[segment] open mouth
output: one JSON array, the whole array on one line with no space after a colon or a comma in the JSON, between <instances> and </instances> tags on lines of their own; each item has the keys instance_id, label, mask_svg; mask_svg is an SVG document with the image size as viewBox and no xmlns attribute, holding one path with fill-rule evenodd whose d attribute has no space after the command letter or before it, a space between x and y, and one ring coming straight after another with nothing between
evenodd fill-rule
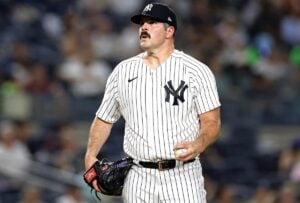
<instances>
[{"instance_id":1,"label":"open mouth","mask_svg":"<svg viewBox=\"0 0 300 203\"><path fill-rule=\"evenodd\" d=\"M146 32L142 32L140 35L140 39L143 39L150 38L150 35Z\"/></svg>"}]
</instances>

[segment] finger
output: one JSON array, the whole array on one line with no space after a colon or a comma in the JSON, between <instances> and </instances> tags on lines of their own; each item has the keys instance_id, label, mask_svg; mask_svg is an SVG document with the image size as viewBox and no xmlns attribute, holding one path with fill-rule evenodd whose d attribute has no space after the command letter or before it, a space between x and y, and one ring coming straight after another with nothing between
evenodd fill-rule
<instances>
[{"instance_id":1,"label":"finger","mask_svg":"<svg viewBox=\"0 0 300 203\"><path fill-rule=\"evenodd\" d=\"M181 148L179 149L175 149L174 152L176 157L183 157L187 155L188 154L188 150L185 148Z\"/></svg>"},{"instance_id":2,"label":"finger","mask_svg":"<svg viewBox=\"0 0 300 203\"><path fill-rule=\"evenodd\" d=\"M182 156L174 158L179 161L187 161L193 158L190 158L193 156L188 155L186 156Z\"/></svg>"},{"instance_id":3,"label":"finger","mask_svg":"<svg viewBox=\"0 0 300 203\"><path fill-rule=\"evenodd\" d=\"M186 148L188 148L188 142L184 141L184 142L179 143L175 145L174 145L173 149L176 150Z\"/></svg>"},{"instance_id":4,"label":"finger","mask_svg":"<svg viewBox=\"0 0 300 203\"><path fill-rule=\"evenodd\" d=\"M196 152L191 148L187 148L186 151L181 152L183 153L178 153L176 154L175 152L175 159L179 160L180 161L186 161L196 158L198 156Z\"/></svg>"},{"instance_id":5,"label":"finger","mask_svg":"<svg viewBox=\"0 0 300 203\"><path fill-rule=\"evenodd\" d=\"M100 188L98 187L97 182L95 179L92 184L93 184L93 188L98 192L101 192Z\"/></svg>"},{"instance_id":6,"label":"finger","mask_svg":"<svg viewBox=\"0 0 300 203\"><path fill-rule=\"evenodd\" d=\"M175 159L179 160L180 161L187 161L187 160L191 159L191 158L193 155L191 151L187 149L186 150L180 153L175 153Z\"/></svg>"}]
</instances>

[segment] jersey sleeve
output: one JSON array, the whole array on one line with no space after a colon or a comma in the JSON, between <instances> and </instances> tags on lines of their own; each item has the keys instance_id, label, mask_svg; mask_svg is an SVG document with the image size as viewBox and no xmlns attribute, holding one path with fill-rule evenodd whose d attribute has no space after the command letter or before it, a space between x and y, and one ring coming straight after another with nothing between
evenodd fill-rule
<instances>
[{"instance_id":1,"label":"jersey sleeve","mask_svg":"<svg viewBox=\"0 0 300 203\"><path fill-rule=\"evenodd\" d=\"M117 71L113 71L111 75L109 77L106 84L106 87L103 99L101 104L96 113L96 116L101 119L105 121L110 123L114 123L119 119L121 115L119 107L119 103L118 82L118 76Z\"/></svg>"},{"instance_id":2,"label":"jersey sleeve","mask_svg":"<svg viewBox=\"0 0 300 203\"><path fill-rule=\"evenodd\" d=\"M198 114L201 114L207 112L216 108L220 106L221 104L219 100L219 97L215 78L212 72L206 65L202 64L201 65L197 71L194 76L195 88L196 89L194 97L195 99L195 104Z\"/></svg>"}]
</instances>

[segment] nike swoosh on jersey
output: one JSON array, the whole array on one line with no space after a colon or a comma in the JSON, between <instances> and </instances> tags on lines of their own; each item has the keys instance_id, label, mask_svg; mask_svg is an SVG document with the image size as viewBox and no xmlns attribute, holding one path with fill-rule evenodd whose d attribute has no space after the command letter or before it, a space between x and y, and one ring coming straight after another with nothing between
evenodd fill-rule
<instances>
[{"instance_id":1,"label":"nike swoosh on jersey","mask_svg":"<svg viewBox=\"0 0 300 203\"><path fill-rule=\"evenodd\" d=\"M128 83L129 83L138 78L138 76L130 79L128 79Z\"/></svg>"}]
</instances>

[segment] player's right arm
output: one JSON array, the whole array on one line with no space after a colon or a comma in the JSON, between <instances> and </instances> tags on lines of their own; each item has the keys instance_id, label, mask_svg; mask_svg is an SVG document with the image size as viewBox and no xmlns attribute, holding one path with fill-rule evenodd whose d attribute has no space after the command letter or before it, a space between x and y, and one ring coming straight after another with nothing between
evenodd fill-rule
<instances>
[{"instance_id":1,"label":"player's right arm","mask_svg":"<svg viewBox=\"0 0 300 203\"><path fill-rule=\"evenodd\" d=\"M110 134L112 127L113 124L106 122L102 120L96 116L93 121L90 128L88 141L87 148L85 156L85 167L87 171L97 160L97 156ZM96 181L93 181L93 186L96 191L100 192L100 190L97 185Z\"/></svg>"},{"instance_id":2,"label":"player's right arm","mask_svg":"<svg viewBox=\"0 0 300 203\"><path fill-rule=\"evenodd\" d=\"M119 119L120 115L118 99L118 87L117 89L118 81L118 76L117 72L118 68L116 67L115 69L109 77L107 81L105 93L100 106L97 111L94 119L90 127L86 153L85 156L85 166L86 170L90 168L97 160L97 156L105 142L110 134L114 122L115 122Z\"/></svg>"},{"instance_id":3,"label":"player's right arm","mask_svg":"<svg viewBox=\"0 0 300 203\"><path fill-rule=\"evenodd\" d=\"M95 161L97 161L97 156L104 143L105 143L110 134L112 127L113 124L106 122L102 120L96 116L93 121L90 128L88 141L87 148L85 156L85 168L88 169L92 166Z\"/></svg>"}]
</instances>

